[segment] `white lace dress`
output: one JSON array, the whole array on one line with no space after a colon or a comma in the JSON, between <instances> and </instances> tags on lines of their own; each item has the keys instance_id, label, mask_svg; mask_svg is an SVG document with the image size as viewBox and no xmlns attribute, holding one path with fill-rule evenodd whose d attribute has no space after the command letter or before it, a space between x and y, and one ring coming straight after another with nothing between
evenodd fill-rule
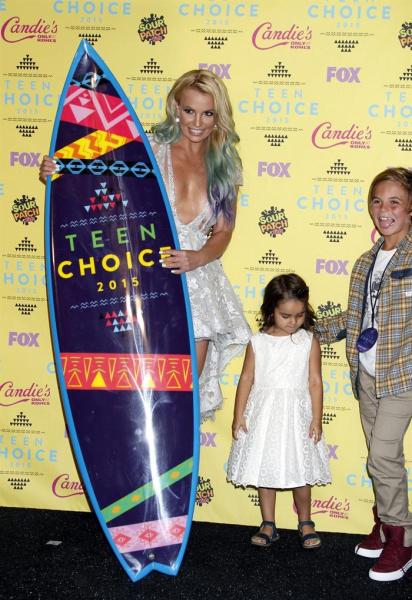
<instances>
[{"instance_id":1,"label":"white lace dress","mask_svg":"<svg viewBox=\"0 0 412 600\"><path fill-rule=\"evenodd\" d=\"M313 334L302 329L292 336L274 336L264 333L258 333L253 336L251 341L255 356L254 383L248 399L245 411L248 433L240 431L238 440L233 441L228 463L228 479L236 485L275 488L293 488L306 485L325 484L331 481L327 447L323 437L316 445L309 436L309 428L312 418L311 400L308 387L309 357Z\"/></svg>"},{"instance_id":2,"label":"white lace dress","mask_svg":"<svg viewBox=\"0 0 412 600\"><path fill-rule=\"evenodd\" d=\"M230 360L235 356L243 352L251 336L250 328L244 318L241 304L224 272L220 260L215 260L186 274L193 323L195 340L205 339L210 340L205 364L199 382L201 420L213 418L215 412L222 404L222 396L219 384L219 379ZM203 247L208 238L208 234L215 221L212 210L208 204L190 223L185 224L179 221L175 208L175 190L170 145L156 143L150 138L151 144L165 184L172 209L181 249L197 250Z\"/></svg>"}]
</instances>

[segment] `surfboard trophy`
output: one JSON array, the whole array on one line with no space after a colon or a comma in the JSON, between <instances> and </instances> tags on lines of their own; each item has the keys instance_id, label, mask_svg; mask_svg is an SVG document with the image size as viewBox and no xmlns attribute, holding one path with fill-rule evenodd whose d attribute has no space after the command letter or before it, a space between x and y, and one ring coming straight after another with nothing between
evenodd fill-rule
<instances>
[{"instance_id":1,"label":"surfboard trophy","mask_svg":"<svg viewBox=\"0 0 412 600\"><path fill-rule=\"evenodd\" d=\"M137 581L153 570L172 575L177 575L187 543L194 509L198 473L199 443L199 410L194 343L185 277L174 276L158 262L171 247L178 247L178 239L162 179L145 133L127 98L109 69L90 44L81 41L65 82L54 125L50 151L57 164L57 172L46 185L46 264L49 312L54 353L60 389L72 446L88 497L114 553L132 580Z\"/></svg>"}]
</instances>

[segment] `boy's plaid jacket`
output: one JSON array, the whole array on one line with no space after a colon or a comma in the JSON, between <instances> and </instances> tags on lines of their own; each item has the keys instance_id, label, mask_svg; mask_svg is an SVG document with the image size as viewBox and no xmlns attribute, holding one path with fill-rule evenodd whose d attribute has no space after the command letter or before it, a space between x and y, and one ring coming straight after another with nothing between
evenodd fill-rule
<instances>
[{"instance_id":1,"label":"boy's plaid jacket","mask_svg":"<svg viewBox=\"0 0 412 600\"><path fill-rule=\"evenodd\" d=\"M399 244L398 249L384 273L378 304L378 333L375 375L377 397L396 395L412 388L412 227ZM356 342L360 333L366 304L368 275L377 253L383 243L383 238L380 238L369 251L365 252L355 263L351 276L347 310L339 315L316 321L315 332L321 343L333 343L346 337L346 353L350 367L352 387L356 398L358 398L357 384L359 364L359 353L356 347Z\"/></svg>"}]
</instances>

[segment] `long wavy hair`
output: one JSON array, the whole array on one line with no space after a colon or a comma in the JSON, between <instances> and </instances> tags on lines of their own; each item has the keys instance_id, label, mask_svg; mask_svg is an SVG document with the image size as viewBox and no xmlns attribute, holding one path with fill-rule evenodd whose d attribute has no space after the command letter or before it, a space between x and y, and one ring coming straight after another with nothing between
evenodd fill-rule
<instances>
[{"instance_id":1,"label":"long wavy hair","mask_svg":"<svg viewBox=\"0 0 412 600\"><path fill-rule=\"evenodd\" d=\"M166 119L153 127L154 140L159 143L175 143L180 137L181 133L179 125L176 121L176 107L180 102L183 91L188 88L193 88L201 92L212 96L216 113L216 126L211 133L208 139L208 146L205 159L207 171L207 190L209 202L216 217L222 214L227 223L233 224L235 212L236 194L236 187L242 167L240 158L235 146L240 141L235 129L232 108L226 87L221 79L208 70L195 69L185 73L176 80L167 97L166 106Z\"/></svg>"},{"instance_id":2,"label":"long wavy hair","mask_svg":"<svg viewBox=\"0 0 412 600\"><path fill-rule=\"evenodd\" d=\"M260 313L257 318L259 325L259 330L262 332L274 325L274 309L283 301L293 299L299 300L304 303L305 311L305 319L302 328L308 330L312 330L316 319L314 311L309 303L309 289L304 280L297 274L292 273L290 274L284 274L274 277L267 285L264 292L263 302L260 309Z\"/></svg>"}]
</instances>

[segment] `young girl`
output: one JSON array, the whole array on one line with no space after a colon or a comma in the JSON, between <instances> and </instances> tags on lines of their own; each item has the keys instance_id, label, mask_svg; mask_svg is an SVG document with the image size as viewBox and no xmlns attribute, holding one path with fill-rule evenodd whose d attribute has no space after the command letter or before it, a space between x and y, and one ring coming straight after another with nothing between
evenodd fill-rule
<instances>
[{"instance_id":1,"label":"young girl","mask_svg":"<svg viewBox=\"0 0 412 600\"><path fill-rule=\"evenodd\" d=\"M228 463L228 479L236 485L257 487L261 512L263 520L259 530L250 540L253 545L268 546L279 538L274 520L276 493L276 488L291 488L298 515L298 530L303 549L318 549L322 543L314 528L315 524L311 519L311 485L331 482L326 444L322 436L322 410L323 398L320 347L311 330L314 324L314 313L309 304L309 290L304 281L296 274L287 274L274 277L266 287L261 312L262 325L259 332L253 336L247 348L243 367L237 390L232 428L233 441Z\"/></svg>"}]
</instances>

